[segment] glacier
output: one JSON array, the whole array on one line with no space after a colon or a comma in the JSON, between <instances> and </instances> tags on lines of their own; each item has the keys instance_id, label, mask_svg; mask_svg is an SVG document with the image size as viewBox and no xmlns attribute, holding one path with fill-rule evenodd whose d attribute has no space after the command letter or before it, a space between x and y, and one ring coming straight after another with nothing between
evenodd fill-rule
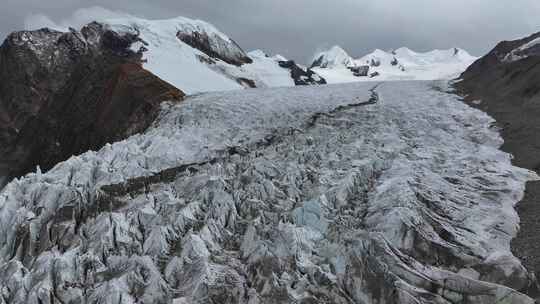
<instances>
[{"instance_id":1,"label":"glacier","mask_svg":"<svg viewBox=\"0 0 540 304\"><path fill-rule=\"evenodd\" d=\"M230 91L195 94L181 103L165 103L158 119L146 132L72 158L43 173L40 169L8 184L0 193L0 303L247 303L535 303L532 299L518 292L530 281L527 272L510 251L510 242L519 227L519 219L513 208L523 195L525 181L538 178L532 172L511 165L511 156L498 149L502 142L490 116L463 103L456 95L447 93L446 82L417 81L413 82L358 83L322 86Z\"/></svg>"}]
</instances>

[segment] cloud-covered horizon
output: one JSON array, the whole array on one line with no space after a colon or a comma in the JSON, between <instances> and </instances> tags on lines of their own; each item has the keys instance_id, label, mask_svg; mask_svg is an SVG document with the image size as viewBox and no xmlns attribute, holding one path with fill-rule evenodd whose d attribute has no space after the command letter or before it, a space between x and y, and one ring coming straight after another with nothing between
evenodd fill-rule
<instances>
[{"instance_id":1,"label":"cloud-covered horizon","mask_svg":"<svg viewBox=\"0 0 540 304\"><path fill-rule=\"evenodd\" d=\"M56 21L51 19L51 17L41 13L27 15L24 19L24 30L33 30L45 27L62 31L66 31L71 27L78 29L87 24L93 21L97 21L127 17L131 17L132 15L118 11L111 10L97 6L78 9L65 18Z\"/></svg>"},{"instance_id":2,"label":"cloud-covered horizon","mask_svg":"<svg viewBox=\"0 0 540 304\"><path fill-rule=\"evenodd\" d=\"M374 49L394 49L404 46L419 51L457 47L465 49L475 55L481 55L491 49L498 41L519 38L540 30L540 1L534 0L499 1L485 0L462 0L444 1L422 0L297 0L293 1L277 0L231 0L227 1L207 0L156 0L151 2L140 0L119 0L112 2L101 0L48 0L7 0L7 4L2 6L7 15L0 20L0 33L3 37L9 32L26 28L47 27L65 29L69 26L78 27L97 18L114 18L128 14L150 19L158 19L182 16L208 21L235 40L246 50L262 49L272 54L279 54L305 62L310 59L316 52L334 45L340 45L354 57L358 57Z\"/></svg>"}]
</instances>

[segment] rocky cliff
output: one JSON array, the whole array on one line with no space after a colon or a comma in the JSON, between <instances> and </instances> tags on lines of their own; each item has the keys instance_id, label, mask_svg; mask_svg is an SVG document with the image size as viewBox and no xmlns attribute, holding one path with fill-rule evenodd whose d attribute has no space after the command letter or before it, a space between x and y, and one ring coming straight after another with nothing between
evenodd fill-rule
<instances>
[{"instance_id":1,"label":"rocky cliff","mask_svg":"<svg viewBox=\"0 0 540 304\"><path fill-rule=\"evenodd\" d=\"M162 101L182 100L184 93L143 69L140 62L143 49L137 52L130 49L133 43L141 41L136 35L117 33L98 23L91 23L78 31L62 32L46 29L12 33L0 48L0 156L0 169L3 176L16 177L33 170L39 165L46 170L70 156L90 150L98 149L106 143L117 141L146 129L156 117Z\"/></svg>"}]
</instances>

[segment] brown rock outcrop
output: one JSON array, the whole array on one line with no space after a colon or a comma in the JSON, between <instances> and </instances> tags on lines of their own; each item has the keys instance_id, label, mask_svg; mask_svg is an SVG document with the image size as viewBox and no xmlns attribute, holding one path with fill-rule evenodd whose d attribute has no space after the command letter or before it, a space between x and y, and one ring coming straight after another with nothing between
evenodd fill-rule
<instances>
[{"instance_id":1,"label":"brown rock outcrop","mask_svg":"<svg viewBox=\"0 0 540 304\"><path fill-rule=\"evenodd\" d=\"M78 31L72 30L66 33L45 29L12 33L0 48L0 176L17 177L35 169L39 165L45 170L73 155L89 150L95 150L107 143L117 141L146 129L156 117L162 101L180 101L185 96L183 92L142 68L141 61L143 49L137 52L130 49L133 43L141 40L134 34L119 34L98 23L91 23Z\"/></svg>"}]
</instances>

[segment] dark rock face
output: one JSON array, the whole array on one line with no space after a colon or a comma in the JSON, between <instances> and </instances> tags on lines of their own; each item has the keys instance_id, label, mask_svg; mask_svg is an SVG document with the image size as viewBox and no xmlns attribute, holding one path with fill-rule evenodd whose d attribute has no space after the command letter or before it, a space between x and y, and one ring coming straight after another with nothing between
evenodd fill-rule
<instances>
[{"instance_id":1,"label":"dark rock face","mask_svg":"<svg viewBox=\"0 0 540 304\"><path fill-rule=\"evenodd\" d=\"M354 75L354 76L359 77L363 77L368 76L369 72L370 66L366 65L362 66L349 67L349 68Z\"/></svg>"},{"instance_id":2,"label":"dark rock face","mask_svg":"<svg viewBox=\"0 0 540 304\"><path fill-rule=\"evenodd\" d=\"M297 65L292 59L288 61L280 61L279 64L280 67L288 69L291 71L291 75L296 85L321 85L327 83L325 79L321 77L311 69L304 69Z\"/></svg>"},{"instance_id":3,"label":"dark rock face","mask_svg":"<svg viewBox=\"0 0 540 304\"><path fill-rule=\"evenodd\" d=\"M323 63L322 65L324 59L324 55L322 55L312 63L311 68L320 67L322 67Z\"/></svg>"},{"instance_id":4,"label":"dark rock face","mask_svg":"<svg viewBox=\"0 0 540 304\"><path fill-rule=\"evenodd\" d=\"M513 153L516 157L515 163L519 166L535 169L540 168L540 147L529 139L540 140L540 134L535 130L540 127L540 108L539 104L540 94L540 56L532 55L519 60L512 61L504 60L512 51L533 40L540 37L540 32L521 40L501 42L489 53L472 64L461 76L462 81L456 84L457 89L466 96L466 100L476 107L489 112L503 127L502 134L505 139L505 147L512 147ZM529 155L532 157L519 157Z\"/></svg>"},{"instance_id":5,"label":"dark rock face","mask_svg":"<svg viewBox=\"0 0 540 304\"><path fill-rule=\"evenodd\" d=\"M132 43L140 40L137 35L116 33L97 23L91 23L79 31L72 30L66 33L45 29L12 33L0 48L0 175L16 177L33 170L38 165L47 170L69 156L93 149L98 149L106 143L120 140L147 128L157 115L162 101L179 101L185 96L182 92L142 68L140 62L143 50L136 52L129 49Z\"/></svg>"},{"instance_id":6,"label":"dark rock face","mask_svg":"<svg viewBox=\"0 0 540 304\"><path fill-rule=\"evenodd\" d=\"M196 31L190 32L183 32L181 31L177 33L178 39L194 48L196 48L210 57L222 60L227 63L239 66L248 63L253 63L252 59L248 57L238 44L231 40L227 41L218 36L209 37L209 35L205 32L200 32Z\"/></svg>"},{"instance_id":7,"label":"dark rock face","mask_svg":"<svg viewBox=\"0 0 540 304\"><path fill-rule=\"evenodd\" d=\"M457 83L456 87L470 105L485 111L497 120L498 124L501 128L501 134L505 141L502 149L514 155L513 163L518 166L540 172L540 55L538 45L520 51L520 47L540 37L540 32L529 37L513 41L505 41L498 44L493 50L470 66L461 76L462 81ZM540 239L540 223L537 218L540 213L538 202L540 195L540 182L528 182L524 199L518 204L517 208L521 222L519 235L512 241L512 249L515 256L521 259L524 265L529 271L534 272L536 277L540 277L540 253L539 249ZM540 296L537 288L530 288L527 292L533 296ZM518 56L513 60L509 60L513 54Z\"/></svg>"}]
</instances>

